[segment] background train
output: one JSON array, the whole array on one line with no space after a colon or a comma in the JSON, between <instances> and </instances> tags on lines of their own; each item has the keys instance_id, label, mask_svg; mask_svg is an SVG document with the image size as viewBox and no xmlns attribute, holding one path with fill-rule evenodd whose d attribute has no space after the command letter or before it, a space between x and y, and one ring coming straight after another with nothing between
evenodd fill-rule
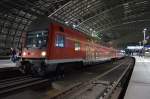
<instances>
[{"instance_id":1,"label":"background train","mask_svg":"<svg viewBox=\"0 0 150 99\"><path fill-rule=\"evenodd\" d=\"M40 21L39 20L35 22L34 22L29 30L26 34L26 42L24 48L22 52L22 57L21 61L18 62L18 66L22 72L26 73L30 73L31 72L35 74L37 74L41 76L45 75L48 72L55 71L59 72L64 70L64 66L66 66L62 64L75 63L81 63L83 66L102 61L114 58L116 58L117 52L115 49L106 47L99 44L94 41L93 38L87 35L86 34L70 28L55 22L45 21L44 20Z\"/></svg>"}]
</instances>

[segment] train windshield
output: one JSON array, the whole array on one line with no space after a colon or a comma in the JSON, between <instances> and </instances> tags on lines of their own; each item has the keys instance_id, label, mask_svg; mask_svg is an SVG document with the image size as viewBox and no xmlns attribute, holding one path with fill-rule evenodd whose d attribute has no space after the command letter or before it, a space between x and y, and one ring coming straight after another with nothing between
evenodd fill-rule
<instances>
[{"instance_id":1,"label":"train windshield","mask_svg":"<svg viewBox=\"0 0 150 99\"><path fill-rule=\"evenodd\" d=\"M29 48L45 48L47 45L48 31L37 31L35 32L28 32L27 34L27 38L26 41L27 39L26 45L27 43L26 47Z\"/></svg>"}]
</instances>

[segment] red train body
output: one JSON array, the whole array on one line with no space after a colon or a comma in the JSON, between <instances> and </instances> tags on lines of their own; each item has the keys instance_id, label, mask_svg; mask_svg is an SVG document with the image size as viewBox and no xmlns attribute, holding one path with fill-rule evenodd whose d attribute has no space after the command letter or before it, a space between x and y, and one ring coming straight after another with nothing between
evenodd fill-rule
<instances>
[{"instance_id":1,"label":"red train body","mask_svg":"<svg viewBox=\"0 0 150 99\"><path fill-rule=\"evenodd\" d=\"M58 23L51 22L46 29L44 28L43 30L39 29L28 32L27 31L26 42L25 47L22 52L22 59L20 67L22 71L26 72L29 71L36 72L40 75L44 74L48 71L57 71L57 69L62 70L61 65L57 65L63 63L79 62L83 63L83 65L92 63L109 59L116 57L116 50L114 49L103 46L94 42L94 40L89 36L84 33L78 31L64 26Z\"/></svg>"}]
</instances>

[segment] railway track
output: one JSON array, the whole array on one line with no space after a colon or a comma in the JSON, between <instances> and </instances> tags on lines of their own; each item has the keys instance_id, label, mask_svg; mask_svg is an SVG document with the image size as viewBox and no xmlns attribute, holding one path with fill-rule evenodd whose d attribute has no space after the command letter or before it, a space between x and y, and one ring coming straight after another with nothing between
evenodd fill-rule
<instances>
[{"instance_id":1,"label":"railway track","mask_svg":"<svg viewBox=\"0 0 150 99\"><path fill-rule=\"evenodd\" d=\"M104 73L87 82L81 82L71 86L72 87L69 87L55 95L50 97L50 99L106 99L112 95L112 93L115 89L120 83L122 79L134 64L134 59L130 58L128 58L123 62L113 68L110 69Z\"/></svg>"},{"instance_id":2,"label":"railway track","mask_svg":"<svg viewBox=\"0 0 150 99\"><path fill-rule=\"evenodd\" d=\"M23 75L17 68L11 67L13 68L9 67L11 68L0 68L0 81L4 79L12 78L18 76L23 76Z\"/></svg>"},{"instance_id":3,"label":"railway track","mask_svg":"<svg viewBox=\"0 0 150 99\"><path fill-rule=\"evenodd\" d=\"M45 90L45 89L43 91L40 91L40 93L37 92L37 96L33 96L31 95L31 97L28 97L28 99L36 99L40 97L40 99L44 98L44 99L100 99L102 95L102 99L108 95L108 90L111 92L111 90L114 90L114 89L116 85L118 86L118 82L119 77L121 77L121 75L123 75L123 72L125 72L126 69L129 70L127 69L129 67L132 65L131 59L127 58L116 61L115 62L107 63L101 66L101 65L94 66L93 67L92 66L83 71L82 70L80 71L79 72L78 71L73 73L71 72L71 75L70 74L65 76L65 79L60 79L60 82L68 83L64 85L60 83L60 86L59 83L57 84L57 80L56 83L54 82L56 84L56 88L55 85L49 85L47 86L49 88ZM45 82L48 81L48 79L42 79L42 78L34 78L30 76L19 76L19 77L13 77L13 78L5 79L5 80L0 80L0 96L5 97L7 99L7 96L9 96L8 99L14 98L14 99L17 99L18 97L20 98L20 97L15 95L14 97L13 94L18 94L18 92L21 94L20 91L17 91L18 89L28 90L28 86L30 88L30 86L33 86L34 85L37 86L40 83L40 85L43 85L45 81ZM22 93L22 96L24 96L24 93ZM70 82L71 79L72 78L73 82L72 81ZM15 93L13 93L13 94L11 92L13 92L16 91ZM60 87L60 89L57 89L58 87ZM40 89L36 89L36 90L40 90ZM13 97L11 97L11 93ZM115 72L118 72L118 73L115 73ZM36 95L34 91L34 94ZM131 63L131 65L129 63ZM120 72L118 72L119 70ZM93 73L95 73L94 75ZM48 93L47 95L46 93Z\"/></svg>"},{"instance_id":4,"label":"railway track","mask_svg":"<svg viewBox=\"0 0 150 99\"><path fill-rule=\"evenodd\" d=\"M34 78L29 75L30 76L22 76L11 78L6 79L2 80L0 80L0 95L3 95L17 90L29 87L35 85L41 84L42 83L47 82L50 80L48 79L38 78Z\"/></svg>"}]
</instances>

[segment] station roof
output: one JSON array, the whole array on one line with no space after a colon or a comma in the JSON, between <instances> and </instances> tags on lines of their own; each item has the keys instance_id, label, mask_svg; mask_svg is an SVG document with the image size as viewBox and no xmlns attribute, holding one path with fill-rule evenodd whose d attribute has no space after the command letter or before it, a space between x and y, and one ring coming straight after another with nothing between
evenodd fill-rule
<instances>
[{"instance_id":1,"label":"station roof","mask_svg":"<svg viewBox=\"0 0 150 99\"><path fill-rule=\"evenodd\" d=\"M86 33L90 35L99 35L99 39L110 44L111 44L116 47L122 47L127 44L142 41L143 37L143 36L142 32L144 28L149 28L150 24L150 1L148 0L1 0L0 5L0 48L20 47L23 42L24 35L23 35L28 29L31 23L39 17L44 16L48 17L53 20L57 21L64 24L77 29Z\"/></svg>"}]
</instances>

